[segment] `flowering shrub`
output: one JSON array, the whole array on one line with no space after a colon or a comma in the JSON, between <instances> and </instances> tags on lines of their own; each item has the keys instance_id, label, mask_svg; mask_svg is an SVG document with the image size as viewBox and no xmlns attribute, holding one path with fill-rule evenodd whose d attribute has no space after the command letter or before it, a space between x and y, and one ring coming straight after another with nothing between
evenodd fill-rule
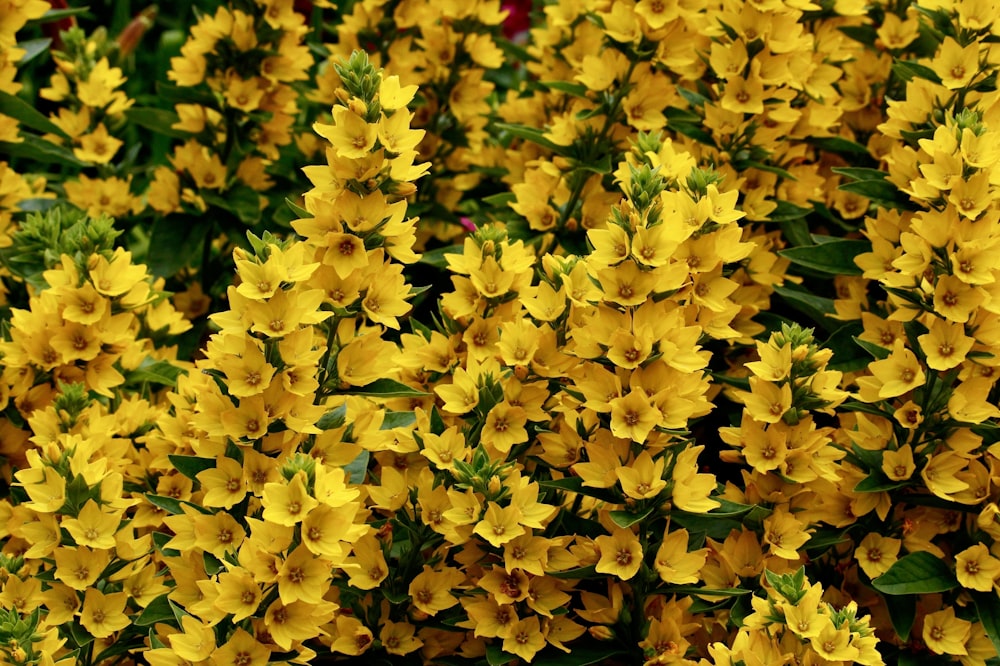
<instances>
[{"instance_id":1,"label":"flowering shrub","mask_svg":"<svg viewBox=\"0 0 1000 666\"><path fill-rule=\"evenodd\" d=\"M995 664L1000 657L1000 409L998 405L1000 218L994 171L1000 159L995 8L978 0L915 3L686 1L476 2L234 0L147 9L135 17L37 0L0 0L0 479L0 651L6 664L265 666L278 663L567 664Z\"/></svg>"}]
</instances>

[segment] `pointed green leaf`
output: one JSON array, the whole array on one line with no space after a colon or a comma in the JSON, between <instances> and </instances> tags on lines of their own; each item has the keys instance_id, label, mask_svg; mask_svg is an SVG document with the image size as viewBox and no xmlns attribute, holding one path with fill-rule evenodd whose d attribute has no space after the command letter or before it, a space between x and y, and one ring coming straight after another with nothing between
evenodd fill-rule
<instances>
[{"instance_id":1,"label":"pointed green leaf","mask_svg":"<svg viewBox=\"0 0 1000 666\"><path fill-rule=\"evenodd\" d=\"M216 460L209 458L205 458L194 456L169 454L168 457L175 469L185 476L195 481L198 473L209 469L214 469L216 466Z\"/></svg>"},{"instance_id":2,"label":"pointed green leaf","mask_svg":"<svg viewBox=\"0 0 1000 666\"><path fill-rule=\"evenodd\" d=\"M877 590L885 594L894 595L933 593L948 591L956 587L958 583L953 572L941 559L927 552L915 552L900 558L885 573L874 580L873 585Z\"/></svg>"},{"instance_id":3,"label":"pointed green leaf","mask_svg":"<svg viewBox=\"0 0 1000 666\"><path fill-rule=\"evenodd\" d=\"M980 621L987 635L992 642L995 650L1000 654L1000 598L995 591L984 592L970 591Z\"/></svg>"},{"instance_id":4,"label":"pointed green leaf","mask_svg":"<svg viewBox=\"0 0 1000 666\"><path fill-rule=\"evenodd\" d=\"M78 159L70 150L52 143L38 136L32 135L22 135L22 141L15 143L0 142L0 153L10 157L26 157L36 162L60 164L77 168L88 167L88 163Z\"/></svg>"},{"instance_id":5,"label":"pointed green leaf","mask_svg":"<svg viewBox=\"0 0 1000 666\"><path fill-rule=\"evenodd\" d=\"M67 134L58 126L31 105L15 95L0 90L0 113L18 120L23 125L32 129L42 132L55 134L63 138L68 138Z\"/></svg>"},{"instance_id":6,"label":"pointed green leaf","mask_svg":"<svg viewBox=\"0 0 1000 666\"><path fill-rule=\"evenodd\" d=\"M893 595L882 595L886 604L894 630L902 641L908 641L915 618L917 597L902 595L897 596Z\"/></svg>"},{"instance_id":7,"label":"pointed green leaf","mask_svg":"<svg viewBox=\"0 0 1000 666\"><path fill-rule=\"evenodd\" d=\"M778 254L794 263L815 271L835 275L861 275L862 271L854 262L855 257L866 252L872 252L871 243L866 240L853 240L845 239L825 243L818 245L795 247L779 250Z\"/></svg>"},{"instance_id":8,"label":"pointed green leaf","mask_svg":"<svg viewBox=\"0 0 1000 666\"><path fill-rule=\"evenodd\" d=\"M852 141L839 136L825 137L815 139L809 139L808 142L820 149L832 153L852 153L856 155L868 155L868 148L856 141Z\"/></svg>"},{"instance_id":9,"label":"pointed green leaf","mask_svg":"<svg viewBox=\"0 0 1000 666\"><path fill-rule=\"evenodd\" d=\"M622 528L628 528L635 524L644 520L653 513L655 507L651 507L639 513L634 513L627 511L610 511L610 519L617 525Z\"/></svg>"},{"instance_id":10,"label":"pointed green leaf","mask_svg":"<svg viewBox=\"0 0 1000 666\"><path fill-rule=\"evenodd\" d=\"M138 626L151 626L157 623L168 621L174 619L174 614L168 599L169 592L157 597L149 603L139 616L135 619L134 624Z\"/></svg>"},{"instance_id":11,"label":"pointed green leaf","mask_svg":"<svg viewBox=\"0 0 1000 666\"><path fill-rule=\"evenodd\" d=\"M390 379L380 379L367 385L360 387L353 387L344 393L359 395L369 395L386 398L411 397L421 397L429 395L428 393L408 386L400 382Z\"/></svg>"},{"instance_id":12,"label":"pointed green leaf","mask_svg":"<svg viewBox=\"0 0 1000 666\"><path fill-rule=\"evenodd\" d=\"M853 339L857 346L864 350L876 360L882 360L886 358L891 354L890 350L879 345L863 340L856 336Z\"/></svg>"},{"instance_id":13,"label":"pointed green leaf","mask_svg":"<svg viewBox=\"0 0 1000 666\"><path fill-rule=\"evenodd\" d=\"M51 45L53 39L49 38L38 38L29 40L19 41L17 46L26 52L17 63L19 67L22 67L47 51Z\"/></svg>"},{"instance_id":14,"label":"pointed green leaf","mask_svg":"<svg viewBox=\"0 0 1000 666\"><path fill-rule=\"evenodd\" d=\"M191 136L191 132L176 129L172 126L179 123L180 119L177 113L173 111L148 107L132 107L125 112L126 118L132 123L161 135L183 139Z\"/></svg>"},{"instance_id":15,"label":"pointed green leaf","mask_svg":"<svg viewBox=\"0 0 1000 666\"><path fill-rule=\"evenodd\" d=\"M139 367L129 373L126 377L126 383L140 383L145 382L172 387L176 385L177 377L184 371L168 361L155 361L150 357L146 357Z\"/></svg>"}]
</instances>

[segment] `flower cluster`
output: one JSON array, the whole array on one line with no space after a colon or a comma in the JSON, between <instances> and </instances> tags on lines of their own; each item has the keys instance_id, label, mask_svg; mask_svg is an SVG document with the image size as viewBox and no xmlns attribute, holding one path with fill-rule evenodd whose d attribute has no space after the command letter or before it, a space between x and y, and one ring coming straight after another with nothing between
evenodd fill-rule
<instances>
[{"instance_id":1,"label":"flower cluster","mask_svg":"<svg viewBox=\"0 0 1000 666\"><path fill-rule=\"evenodd\" d=\"M993 663L1000 647L1000 411L997 407L997 162L996 30L989 3L718 0L524 3L474 2L222 0L187 18L168 5L98 27L80 8L0 0L0 244L4 315L0 334L0 654L6 663L54 665L249 666L377 660L405 664L629 663L717 666L783 663ZM49 42L44 27L68 17L78 24ZM160 40L155 55L136 48L139 39Z\"/></svg>"}]
</instances>

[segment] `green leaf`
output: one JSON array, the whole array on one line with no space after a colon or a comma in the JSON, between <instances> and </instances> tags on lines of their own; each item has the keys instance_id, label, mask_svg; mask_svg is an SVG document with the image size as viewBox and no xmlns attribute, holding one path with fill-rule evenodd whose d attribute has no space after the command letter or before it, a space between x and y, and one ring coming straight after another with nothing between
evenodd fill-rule
<instances>
[{"instance_id":1,"label":"green leaf","mask_svg":"<svg viewBox=\"0 0 1000 666\"><path fill-rule=\"evenodd\" d=\"M90 633L77 622L71 622L68 626L69 633L74 645L78 647L83 647L93 642L94 638ZM65 628L68 625L61 625Z\"/></svg>"},{"instance_id":2,"label":"green leaf","mask_svg":"<svg viewBox=\"0 0 1000 666\"><path fill-rule=\"evenodd\" d=\"M892 64L892 73L896 75L904 81L909 82L914 76L921 78L940 84L941 80L934 70L915 61L910 61L898 60Z\"/></svg>"},{"instance_id":3,"label":"green leaf","mask_svg":"<svg viewBox=\"0 0 1000 666\"><path fill-rule=\"evenodd\" d=\"M564 579L583 579L590 578L596 575L596 564L583 567L579 567L557 572L546 572L547 576Z\"/></svg>"},{"instance_id":4,"label":"green leaf","mask_svg":"<svg viewBox=\"0 0 1000 666\"><path fill-rule=\"evenodd\" d=\"M588 89L583 83L574 83L562 81L546 81L539 84L547 88L577 97L586 98L588 95Z\"/></svg>"},{"instance_id":5,"label":"green leaf","mask_svg":"<svg viewBox=\"0 0 1000 666\"><path fill-rule=\"evenodd\" d=\"M171 127L180 121L178 114L172 111L148 107L133 107L125 111L126 118L136 125L151 130L157 134L182 139L190 137L192 133Z\"/></svg>"},{"instance_id":6,"label":"green leaf","mask_svg":"<svg viewBox=\"0 0 1000 666\"><path fill-rule=\"evenodd\" d=\"M782 222L804 218L812 211L812 208L803 207L781 200L776 202L776 207L768 216L768 220L772 222Z\"/></svg>"},{"instance_id":7,"label":"green leaf","mask_svg":"<svg viewBox=\"0 0 1000 666\"><path fill-rule=\"evenodd\" d=\"M970 591L980 621L987 635L992 642L995 650L1000 654L1000 599L994 590L988 592Z\"/></svg>"},{"instance_id":8,"label":"green leaf","mask_svg":"<svg viewBox=\"0 0 1000 666\"><path fill-rule=\"evenodd\" d=\"M856 41L869 47L873 47L878 37L877 31L875 27L868 25L860 26L839 26L838 28L843 34Z\"/></svg>"},{"instance_id":9,"label":"green leaf","mask_svg":"<svg viewBox=\"0 0 1000 666\"><path fill-rule=\"evenodd\" d=\"M855 336L853 339L857 346L869 353L875 360L882 360L889 357L891 350L867 341L861 339Z\"/></svg>"},{"instance_id":10,"label":"green leaf","mask_svg":"<svg viewBox=\"0 0 1000 666\"><path fill-rule=\"evenodd\" d=\"M150 357L146 357L138 368L127 374L126 383L139 383L146 382L165 386L174 387L178 376L184 371L168 361L156 361Z\"/></svg>"},{"instance_id":11,"label":"green leaf","mask_svg":"<svg viewBox=\"0 0 1000 666\"><path fill-rule=\"evenodd\" d=\"M917 597L902 595L883 595L893 628L902 641L908 641L915 618Z\"/></svg>"},{"instance_id":12,"label":"green leaf","mask_svg":"<svg viewBox=\"0 0 1000 666\"><path fill-rule=\"evenodd\" d=\"M217 462L213 459L185 455L169 454L168 457L175 469L185 476L196 481L197 474L208 469L214 469Z\"/></svg>"},{"instance_id":13,"label":"green leaf","mask_svg":"<svg viewBox=\"0 0 1000 666\"><path fill-rule=\"evenodd\" d=\"M821 138L808 139L807 142L816 147L825 151L839 153L849 153L857 155L870 155L867 147L862 144L840 137L825 137Z\"/></svg>"},{"instance_id":14,"label":"green leaf","mask_svg":"<svg viewBox=\"0 0 1000 666\"><path fill-rule=\"evenodd\" d=\"M710 100L707 97L699 93L679 86L676 90L681 96L684 99L693 107L698 107L705 106L703 105Z\"/></svg>"},{"instance_id":15,"label":"green leaf","mask_svg":"<svg viewBox=\"0 0 1000 666\"><path fill-rule=\"evenodd\" d=\"M853 491L858 493L881 492L889 491L908 486L912 484L909 480L899 481L893 481L880 472L874 471L861 481L854 487Z\"/></svg>"},{"instance_id":16,"label":"green leaf","mask_svg":"<svg viewBox=\"0 0 1000 666\"><path fill-rule=\"evenodd\" d=\"M818 325L824 328L829 328L830 324L826 321L826 317L835 313L833 299L817 296L802 289L791 286L775 286L774 291L794 308L806 314Z\"/></svg>"},{"instance_id":17,"label":"green leaf","mask_svg":"<svg viewBox=\"0 0 1000 666\"><path fill-rule=\"evenodd\" d=\"M22 135L22 141L15 143L0 142L0 153L10 157L26 157L36 162L60 164L77 168L83 168L89 164L80 160L69 150L48 141L38 136L30 135Z\"/></svg>"},{"instance_id":18,"label":"green leaf","mask_svg":"<svg viewBox=\"0 0 1000 666\"><path fill-rule=\"evenodd\" d=\"M833 355L828 369L844 372L852 372L861 370L868 366L870 359L855 342L855 334L861 331L861 326L854 322L838 328L822 345L823 348L830 349Z\"/></svg>"},{"instance_id":19,"label":"green leaf","mask_svg":"<svg viewBox=\"0 0 1000 666\"><path fill-rule=\"evenodd\" d=\"M349 483L359 485L365 481L370 456L369 451L363 450L358 456L343 468L349 477Z\"/></svg>"},{"instance_id":20,"label":"green leaf","mask_svg":"<svg viewBox=\"0 0 1000 666\"><path fill-rule=\"evenodd\" d=\"M515 194L511 192L503 192L491 195L482 198L481 201L486 204L495 207L505 207L512 203L516 202L517 198Z\"/></svg>"},{"instance_id":21,"label":"green leaf","mask_svg":"<svg viewBox=\"0 0 1000 666\"><path fill-rule=\"evenodd\" d=\"M610 511L610 519L617 525L622 528L628 528L635 524L645 520L648 516L652 514L655 508L651 506L647 509L639 513L634 513L627 511Z\"/></svg>"},{"instance_id":22,"label":"green leaf","mask_svg":"<svg viewBox=\"0 0 1000 666\"><path fill-rule=\"evenodd\" d=\"M36 130L47 133L52 133L64 138L70 138L64 131L31 105L15 95L0 90L0 114L6 115L17 120L23 125Z\"/></svg>"},{"instance_id":23,"label":"green leaf","mask_svg":"<svg viewBox=\"0 0 1000 666\"><path fill-rule=\"evenodd\" d=\"M834 275L861 275L862 271L854 262L854 258L858 255L872 250L870 241L864 240L849 240L845 239L814 245L788 248L778 251L779 255L798 265L823 273Z\"/></svg>"},{"instance_id":24,"label":"green leaf","mask_svg":"<svg viewBox=\"0 0 1000 666\"><path fill-rule=\"evenodd\" d=\"M433 266L437 268L446 268L448 264L445 255L450 254L462 254L463 249L463 245L452 245L428 251L422 253L419 262L425 264Z\"/></svg>"},{"instance_id":25,"label":"green leaf","mask_svg":"<svg viewBox=\"0 0 1000 666\"><path fill-rule=\"evenodd\" d=\"M798 180L788 171L780 167L751 160L740 166L753 168L762 171L773 173L787 180L794 181Z\"/></svg>"},{"instance_id":26,"label":"green leaf","mask_svg":"<svg viewBox=\"0 0 1000 666\"><path fill-rule=\"evenodd\" d=\"M230 188L221 194L202 192L201 195L205 202L222 209L231 211L243 224L250 226L259 222L261 218L260 197L259 193L248 186L240 185Z\"/></svg>"},{"instance_id":27,"label":"green leaf","mask_svg":"<svg viewBox=\"0 0 1000 666\"><path fill-rule=\"evenodd\" d=\"M895 201L898 197L898 189L893 183L883 180L866 180L841 184L838 188L839 190L853 193L871 199L879 201Z\"/></svg>"},{"instance_id":28,"label":"green leaf","mask_svg":"<svg viewBox=\"0 0 1000 666\"><path fill-rule=\"evenodd\" d=\"M410 397L421 397L429 395L428 393L408 386L400 382L390 379L380 379L367 385L360 387L354 387L344 392L353 395L369 395L387 398Z\"/></svg>"},{"instance_id":29,"label":"green leaf","mask_svg":"<svg viewBox=\"0 0 1000 666\"><path fill-rule=\"evenodd\" d=\"M38 38L18 42L17 46L25 51L24 55L17 63L20 68L44 53L50 48L52 41L50 38Z\"/></svg>"},{"instance_id":30,"label":"green leaf","mask_svg":"<svg viewBox=\"0 0 1000 666\"><path fill-rule=\"evenodd\" d=\"M149 603L139 616L134 620L134 624L138 626L151 626L157 623L174 620L174 613L168 598L169 592L159 596Z\"/></svg>"},{"instance_id":31,"label":"green leaf","mask_svg":"<svg viewBox=\"0 0 1000 666\"><path fill-rule=\"evenodd\" d=\"M830 170L835 173L846 176L853 181L882 181L887 178L888 172L878 169L859 167L834 167Z\"/></svg>"},{"instance_id":32,"label":"green leaf","mask_svg":"<svg viewBox=\"0 0 1000 666\"><path fill-rule=\"evenodd\" d=\"M955 588L958 584L954 574L942 560L932 554L924 552L915 552L900 558L885 573L874 580L873 587L884 594L893 595L918 594L943 592Z\"/></svg>"},{"instance_id":33,"label":"green leaf","mask_svg":"<svg viewBox=\"0 0 1000 666\"><path fill-rule=\"evenodd\" d=\"M166 557L176 557L180 555L180 552L171 548L165 548L165 546L173 537L162 532L152 532L152 539L156 550L158 551Z\"/></svg>"},{"instance_id":34,"label":"green leaf","mask_svg":"<svg viewBox=\"0 0 1000 666\"><path fill-rule=\"evenodd\" d=\"M199 506L193 503L165 496L161 496L150 493L146 493L145 497L150 503L173 515L179 515L184 513L182 506L186 505L195 509L202 514L210 515L212 512L208 509Z\"/></svg>"},{"instance_id":35,"label":"green leaf","mask_svg":"<svg viewBox=\"0 0 1000 666\"><path fill-rule=\"evenodd\" d=\"M327 412L317 421L316 426L322 430L329 430L343 426L345 422L346 412L346 403Z\"/></svg>"},{"instance_id":36,"label":"green leaf","mask_svg":"<svg viewBox=\"0 0 1000 666\"><path fill-rule=\"evenodd\" d=\"M578 477L568 477L561 479L556 479L542 480L538 482L539 486L543 488L549 488L567 492L572 492L591 497L607 502L615 504L621 503L621 498L608 489L588 487L583 485L583 480Z\"/></svg>"},{"instance_id":37,"label":"green leaf","mask_svg":"<svg viewBox=\"0 0 1000 666\"><path fill-rule=\"evenodd\" d=\"M50 9L40 17L29 22L29 25L34 25L47 23L57 21L74 16L81 15L89 11L89 6L82 6L73 8L59 9Z\"/></svg>"},{"instance_id":38,"label":"green leaf","mask_svg":"<svg viewBox=\"0 0 1000 666\"><path fill-rule=\"evenodd\" d=\"M152 226L148 252L145 260L151 272L158 277L172 277L194 257L200 256L205 237L205 227L200 218L178 214L155 219Z\"/></svg>"},{"instance_id":39,"label":"green leaf","mask_svg":"<svg viewBox=\"0 0 1000 666\"><path fill-rule=\"evenodd\" d=\"M285 203L299 219L310 219L314 217L308 210L300 206L289 198L285 198Z\"/></svg>"},{"instance_id":40,"label":"green leaf","mask_svg":"<svg viewBox=\"0 0 1000 666\"><path fill-rule=\"evenodd\" d=\"M508 123L495 123L494 126L502 132L505 132L517 138L523 139L541 146L557 154L562 154L566 151L566 147L559 145L544 137L544 132L539 129L523 125Z\"/></svg>"},{"instance_id":41,"label":"green leaf","mask_svg":"<svg viewBox=\"0 0 1000 666\"><path fill-rule=\"evenodd\" d=\"M671 595L691 595L721 597L737 597L753 593L752 590L739 588L705 588L692 585L684 585L680 586L667 586L658 588L657 593L661 593Z\"/></svg>"},{"instance_id":42,"label":"green leaf","mask_svg":"<svg viewBox=\"0 0 1000 666\"><path fill-rule=\"evenodd\" d=\"M516 655L509 653L503 651L499 645L492 644L487 646L486 653L486 658L489 666L503 666L513 662L519 658Z\"/></svg>"},{"instance_id":43,"label":"green leaf","mask_svg":"<svg viewBox=\"0 0 1000 666\"><path fill-rule=\"evenodd\" d=\"M553 648L547 648L537 655L532 666L592 666L596 664L611 664L618 663L613 658L618 655L624 654L621 650L596 641L584 642L573 641L570 654Z\"/></svg>"}]
</instances>

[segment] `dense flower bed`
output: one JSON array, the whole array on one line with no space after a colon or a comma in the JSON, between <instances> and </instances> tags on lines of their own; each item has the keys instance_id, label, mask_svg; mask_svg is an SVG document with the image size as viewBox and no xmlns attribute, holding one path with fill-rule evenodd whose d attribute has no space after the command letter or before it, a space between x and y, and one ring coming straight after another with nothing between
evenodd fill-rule
<instances>
[{"instance_id":1,"label":"dense flower bed","mask_svg":"<svg viewBox=\"0 0 1000 666\"><path fill-rule=\"evenodd\" d=\"M129 15L129 4L98 0L90 9L40 0L0 0L0 540L0 653L7 664L260 666L291 663L466 664L770 666L776 664L998 664L1000 643L1000 373L1000 108L996 8L983 0L866 3L855 0L568 0L527 2L410 0L181 2Z\"/></svg>"}]
</instances>

